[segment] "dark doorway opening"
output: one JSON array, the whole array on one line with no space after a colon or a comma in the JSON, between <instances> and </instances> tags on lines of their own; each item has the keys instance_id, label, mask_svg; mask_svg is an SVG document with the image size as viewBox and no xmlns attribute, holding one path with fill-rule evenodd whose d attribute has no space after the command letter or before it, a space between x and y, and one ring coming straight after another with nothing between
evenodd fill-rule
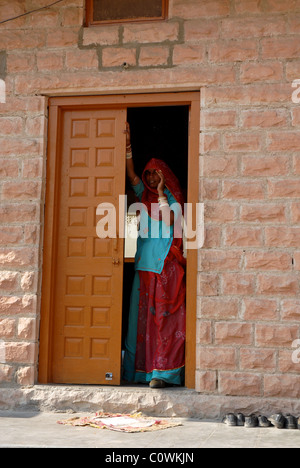
<instances>
[{"instance_id":1,"label":"dark doorway opening","mask_svg":"<svg viewBox=\"0 0 300 468\"><path fill-rule=\"evenodd\" d=\"M188 156L189 120L189 106L183 105L181 106L132 107L127 109L127 121L129 122L131 131L131 140L135 169L135 171L140 177L147 162L153 157L164 160L178 178L185 196L187 202ZM133 259L125 259L124 265L123 286L123 306L122 329L122 350L125 350L125 339L127 334L130 299L132 285L135 271ZM126 184L126 193L128 206L136 201L134 193L127 179Z\"/></svg>"}]
</instances>

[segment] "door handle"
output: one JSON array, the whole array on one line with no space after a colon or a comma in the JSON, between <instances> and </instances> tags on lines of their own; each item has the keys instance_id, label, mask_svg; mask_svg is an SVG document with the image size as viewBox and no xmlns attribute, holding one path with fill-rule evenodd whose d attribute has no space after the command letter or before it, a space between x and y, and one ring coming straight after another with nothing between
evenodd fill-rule
<instances>
[{"instance_id":1,"label":"door handle","mask_svg":"<svg viewBox=\"0 0 300 468\"><path fill-rule=\"evenodd\" d=\"M120 263L120 259L118 258L114 258L113 257L112 262L114 265L119 265Z\"/></svg>"}]
</instances>

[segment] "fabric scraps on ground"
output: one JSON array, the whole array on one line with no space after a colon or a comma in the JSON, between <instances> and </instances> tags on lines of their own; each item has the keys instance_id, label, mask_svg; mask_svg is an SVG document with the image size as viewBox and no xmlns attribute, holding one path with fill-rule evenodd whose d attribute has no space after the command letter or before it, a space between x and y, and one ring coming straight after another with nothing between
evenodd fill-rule
<instances>
[{"instance_id":1,"label":"fabric scraps on ground","mask_svg":"<svg viewBox=\"0 0 300 468\"><path fill-rule=\"evenodd\" d=\"M183 424L168 419L160 419L142 416L143 413L125 414L116 413L118 414L98 412L93 416L74 417L64 420L57 421L58 424L76 426L88 426L101 429L107 429L115 431L132 433L137 432L143 432L159 430L180 426Z\"/></svg>"}]
</instances>

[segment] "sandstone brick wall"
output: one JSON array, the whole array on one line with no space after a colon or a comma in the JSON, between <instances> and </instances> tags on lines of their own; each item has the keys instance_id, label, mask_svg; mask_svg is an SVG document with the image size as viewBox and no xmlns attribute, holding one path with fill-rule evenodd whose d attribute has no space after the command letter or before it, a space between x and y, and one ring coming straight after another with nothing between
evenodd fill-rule
<instances>
[{"instance_id":1,"label":"sandstone brick wall","mask_svg":"<svg viewBox=\"0 0 300 468\"><path fill-rule=\"evenodd\" d=\"M161 90L201 90L200 181L200 200L205 202L206 242L198 257L197 362L196 389L200 392L222 395L293 399L300 398L300 365L292 362L292 342L299 337L300 312L300 104L292 103L292 81L300 78L300 0L170 0L169 20L163 23L111 25L89 28L83 27L83 0L66 0L56 6L0 25L0 57L5 63L5 70L0 69L6 83L6 103L0 106L0 351L5 358L0 365L1 386L34 384L38 361L40 289L42 266L41 261L47 132L47 96ZM49 0L3 1L0 10L0 21L46 4Z\"/></svg>"}]
</instances>

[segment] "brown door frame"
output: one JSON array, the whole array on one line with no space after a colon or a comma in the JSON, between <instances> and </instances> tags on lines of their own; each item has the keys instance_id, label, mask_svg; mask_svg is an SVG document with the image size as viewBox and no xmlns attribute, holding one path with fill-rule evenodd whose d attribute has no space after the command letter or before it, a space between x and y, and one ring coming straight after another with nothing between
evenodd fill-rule
<instances>
[{"instance_id":1,"label":"brown door frame","mask_svg":"<svg viewBox=\"0 0 300 468\"><path fill-rule=\"evenodd\" d=\"M94 109L163 106L171 106L186 105L190 108L188 163L188 197L187 201L195 207L199 200L199 144L200 122L200 92L184 92L172 93L139 94L91 96L57 97L49 99L49 117L48 140L46 197L43 256L43 270L41 308L40 342L39 363L39 383L51 383L52 337L52 311L53 294L55 281L53 264L55 257L55 249L54 240L57 227L54 216L59 187L57 183L58 163L58 156L60 144L60 127L62 119L62 112L67 109ZM186 304L187 308L186 331L186 371L185 384L187 388L195 388L196 348L197 260L197 250L187 250L187 264L186 277L187 291Z\"/></svg>"}]
</instances>

